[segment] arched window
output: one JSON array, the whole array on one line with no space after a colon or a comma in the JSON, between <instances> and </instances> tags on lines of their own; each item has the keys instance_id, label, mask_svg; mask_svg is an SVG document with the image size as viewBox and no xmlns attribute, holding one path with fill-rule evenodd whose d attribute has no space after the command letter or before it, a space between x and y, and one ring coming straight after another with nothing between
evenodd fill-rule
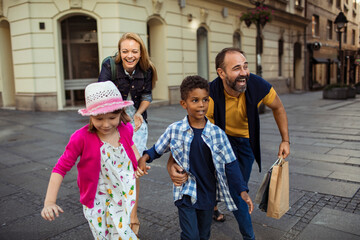
<instances>
[{"instance_id":1,"label":"arched window","mask_svg":"<svg viewBox=\"0 0 360 240\"><path fill-rule=\"evenodd\" d=\"M164 46L166 45L165 40L165 28L163 22L155 17L150 19L147 23L147 42L148 52L152 62L156 66L158 79L154 89L153 88L152 94L154 99L160 99L167 100L169 97L168 91L167 72L166 64L167 60L165 55L164 57Z\"/></svg>"},{"instance_id":2,"label":"arched window","mask_svg":"<svg viewBox=\"0 0 360 240\"><path fill-rule=\"evenodd\" d=\"M278 42L278 75L281 76L283 75L282 70L282 60L284 49L284 40L282 39L281 38Z\"/></svg>"},{"instance_id":3,"label":"arched window","mask_svg":"<svg viewBox=\"0 0 360 240\"><path fill-rule=\"evenodd\" d=\"M239 32L234 32L233 37L233 47L235 47L241 49L241 36Z\"/></svg>"},{"instance_id":4,"label":"arched window","mask_svg":"<svg viewBox=\"0 0 360 240\"><path fill-rule=\"evenodd\" d=\"M208 53L208 35L207 31L204 27L200 27L197 31L197 50L198 74L199 75L204 78L204 79L209 80L209 72Z\"/></svg>"}]
</instances>

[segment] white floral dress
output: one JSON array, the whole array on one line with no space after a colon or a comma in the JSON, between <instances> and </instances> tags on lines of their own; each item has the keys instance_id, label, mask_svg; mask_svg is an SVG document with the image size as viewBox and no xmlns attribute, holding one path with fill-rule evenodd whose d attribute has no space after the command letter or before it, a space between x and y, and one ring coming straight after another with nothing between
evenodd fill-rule
<instances>
[{"instance_id":1,"label":"white floral dress","mask_svg":"<svg viewBox=\"0 0 360 240\"><path fill-rule=\"evenodd\" d=\"M130 215L136 200L136 193L134 169L131 161L127 155L123 146L115 147L105 142L100 149L101 153L101 168L96 196L94 202L94 208L91 209L83 205L83 209L85 217L88 220L94 239L120 239L125 240L134 239L138 239L134 232L130 229Z\"/></svg>"},{"instance_id":2,"label":"white floral dress","mask_svg":"<svg viewBox=\"0 0 360 240\"><path fill-rule=\"evenodd\" d=\"M148 133L148 126L146 122L144 120L142 124L140 127L136 132L134 131L133 137L133 141L141 157L143 155L143 151L147 150L146 143L147 145ZM134 106L128 106L130 107L126 107L126 112L131 118L131 124L135 130L134 115L136 111L136 110Z\"/></svg>"}]
</instances>

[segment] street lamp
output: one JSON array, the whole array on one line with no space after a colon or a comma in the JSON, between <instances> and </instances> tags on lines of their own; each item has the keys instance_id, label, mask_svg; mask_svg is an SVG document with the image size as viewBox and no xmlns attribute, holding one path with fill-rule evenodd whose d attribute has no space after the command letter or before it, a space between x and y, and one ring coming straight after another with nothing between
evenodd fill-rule
<instances>
[{"instance_id":1,"label":"street lamp","mask_svg":"<svg viewBox=\"0 0 360 240\"><path fill-rule=\"evenodd\" d=\"M262 27L260 23L260 21L256 21L256 28L257 32L256 39L256 73L258 76L262 76L261 55L262 53L262 45L261 28ZM257 7L262 7L265 0L249 0L249 2ZM248 27L250 26L249 24Z\"/></svg>"},{"instance_id":2,"label":"street lamp","mask_svg":"<svg viewBox=\"0 0 360 240\"><path fill-rule=\"evenodd\" d=\"M257 32L256 39L256 75L262 77L262 76L261 55L263 50L263 44L261 34L262 26L266 25L264 24L266 23L260 23L260 19L259 18L256 22L256 28ZM263 4L265 0L249 0L249 1L251 4L256 6L256 8L261 7L263 7ZM263 104L262 103L259 107L259 112L260 114L265 113L265 105ZM250 24L247 24L248 27L250 27L251 23L250 21Z\"/></svg>"},{"instance_id":3,"label":"street lamp","mask_svg":"<svg viewBox=\"0 0 360 240\"><path fill-rule=\"evenodd\" d=\"M343 12L340 12L335 19L334 23L336 26L336 32L338 33L339 37L339 55L340 67L337 81L339 82L337 83L342 83L343 81L343 57L341 45L342 39L342 32L345 28L348 22L347 18L346 17Z\"/></svg>"}]
</instances>

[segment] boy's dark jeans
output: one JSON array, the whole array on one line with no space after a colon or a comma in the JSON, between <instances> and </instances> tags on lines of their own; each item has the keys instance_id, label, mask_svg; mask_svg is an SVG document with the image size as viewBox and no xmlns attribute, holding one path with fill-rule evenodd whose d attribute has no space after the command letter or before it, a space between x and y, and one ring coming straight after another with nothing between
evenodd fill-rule
<instances>
[{"instance_id":1,"label":"boy's dark jeans","mask_svg":"<svg viewBox=\"0 0 360 240\"><path fill-rule=\"evenodd\" d=\"M212 220L213 209L207 210L198 210L192 207L188 207L184 205L180 205L182 206L178 206L178 211L180 226L182 231L181 234L181 240L208 240L210 237L211 226Z\"/></svg>"}]
</instances>

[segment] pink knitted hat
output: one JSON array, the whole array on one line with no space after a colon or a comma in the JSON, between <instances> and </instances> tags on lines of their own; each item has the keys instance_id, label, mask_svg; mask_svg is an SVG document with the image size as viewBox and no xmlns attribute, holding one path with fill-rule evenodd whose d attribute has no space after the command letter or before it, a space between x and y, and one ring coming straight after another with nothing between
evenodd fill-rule
<instances>
[{"instance_id":1,"label":"pink knitted hat","mask_svg":"<svg viewBox=\"0 0 360 240\"><path fill-rule=\"evenodd\" d=\"M85 89L85 94L86 108L78 110L79 113L84 116L97 116L95 115L110 113L114 111L128 106L133 105L133 101L123 101L121 94L113 82L109 81L104 82L97 82L89 84Z\"/></svg>"}]
</instances>

